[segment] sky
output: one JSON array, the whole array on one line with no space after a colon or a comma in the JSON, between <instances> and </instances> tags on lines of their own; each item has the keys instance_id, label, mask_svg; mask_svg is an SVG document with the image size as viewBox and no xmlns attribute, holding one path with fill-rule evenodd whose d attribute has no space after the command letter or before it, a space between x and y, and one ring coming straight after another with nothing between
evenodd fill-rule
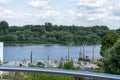
<instances>
[{"instance_id":1,"label":"sky","mask_svg":"<svg viewBox=\"0 0 120 80\"><path fill-rule=\"evenodd\" d=\"M25 25L30 24L36 25L43 24L46 22L51 22L52 24L63 25L69 25L86 26L103 25L105 25L109 27L111 29L116 29L120 28L120 0L0 0L0 21L4 20L8 22L10 26L14 25L21 26Z\"/></svg>"}]
</instances>

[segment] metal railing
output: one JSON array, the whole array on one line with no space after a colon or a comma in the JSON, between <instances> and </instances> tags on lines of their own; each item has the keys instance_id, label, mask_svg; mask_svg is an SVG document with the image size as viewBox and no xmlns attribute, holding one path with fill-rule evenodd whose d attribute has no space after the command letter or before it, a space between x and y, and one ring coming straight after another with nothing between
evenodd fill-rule
<instances>
[{"instance_id":1,"label":"metal railing","mask_svg":"<svg viewBox=\"0 0 120 80\"><path fill-rule=\"evenodd\" d=\"M7 67L3 66L3 68L1 65L0 70L1 71L12 71L27 72L32 72L37 73L35 72L41 73L56 74L67 75L80 78L83 77L94 78L102 80L120 80L120 75L111 74L101 73L92 72L84 71L69 70L68 70L53 68L42 68L28 67L9 67L5 66Z\"/></svg>"}]
</instances>

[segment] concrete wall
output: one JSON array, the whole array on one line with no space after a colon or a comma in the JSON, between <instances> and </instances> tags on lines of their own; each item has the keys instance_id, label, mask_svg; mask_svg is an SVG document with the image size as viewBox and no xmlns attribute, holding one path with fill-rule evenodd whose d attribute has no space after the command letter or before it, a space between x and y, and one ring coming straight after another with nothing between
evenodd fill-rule
<instances>
[{"instance_id":1,"label":"concrete wall","mask_svg":"<svg viewBox=\"0 0 120 80\"><path fill-rule=\"evenodd\" d=\"M3 42L0 42L0 59L3 63Z\"/></svg>"}]
</instances>

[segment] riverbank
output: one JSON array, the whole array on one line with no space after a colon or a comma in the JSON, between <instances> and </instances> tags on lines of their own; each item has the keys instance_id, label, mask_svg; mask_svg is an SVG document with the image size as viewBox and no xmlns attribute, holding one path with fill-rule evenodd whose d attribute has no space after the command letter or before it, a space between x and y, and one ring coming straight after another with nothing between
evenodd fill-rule
<instances>
[{"instance_id":1,"label":"riverbank","mask_svg":"<svg viewBox=\"0 0 120 80\"><path fill-rule=\"evenodd\" d=\"M48 42L44 43L35 41L19 41L15 42L16 41L12 42L4 42L4 45L7 46L20 46L33 45L57 45L55 44L60 45L68 45L72 46L70 45L75 46L89 45L100 45L100 43L94 44L96 43L91 43L77 44L71 44L65 43L67 44L63 43L54 43Z\"/></svg>"},{"instance_id":2,"label":"riverbank","mask_svg":"<svg viewBox=\"0 0 120 80\"><path fill-rule=\"evenodd\" d=\"M28 61L24 60L22 61L12 61L4 63L2 66L17 66L30 67L44 67L45 68L49 67L54 68L58 68L60 65L60 63L64 64L65 63L70 61L67 60L61 60L63 61L59 60L38 60L31 63L28 59ZM79 70L89 71L95 69L95 68L99 68L97 65L89 61L78 61L78 59L72 59L74 60L69 60L72 61L73 61L73 65L75 68L79 68ZM96 59L95 61L97 61Z\"/></svg>"}]
</instances>

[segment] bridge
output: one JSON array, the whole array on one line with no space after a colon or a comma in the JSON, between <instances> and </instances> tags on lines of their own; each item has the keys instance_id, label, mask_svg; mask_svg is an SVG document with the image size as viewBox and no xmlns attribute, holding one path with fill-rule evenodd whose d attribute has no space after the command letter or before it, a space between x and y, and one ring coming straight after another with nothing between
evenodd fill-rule
<instances>
[{"instance_id":1,"label":"bridge","mask_svg":"<svg viewBox=\"0 0 120 80\"><path fill-rule=\"evenodd\" d=\"M94 78L102 80L120 80L120 75L111 74L101 73L92 72L84 71L69 70L68 70L53 68L42 68L28 67L13 67L5 66L1 66L0 69L0 71L11 71L26 72L31 72L38 73L36 72L40 73L55 74L63 75L67 75L75 77L79 77L77 78L82 77L87 77Z\"/></svg>"}]
</instances>

